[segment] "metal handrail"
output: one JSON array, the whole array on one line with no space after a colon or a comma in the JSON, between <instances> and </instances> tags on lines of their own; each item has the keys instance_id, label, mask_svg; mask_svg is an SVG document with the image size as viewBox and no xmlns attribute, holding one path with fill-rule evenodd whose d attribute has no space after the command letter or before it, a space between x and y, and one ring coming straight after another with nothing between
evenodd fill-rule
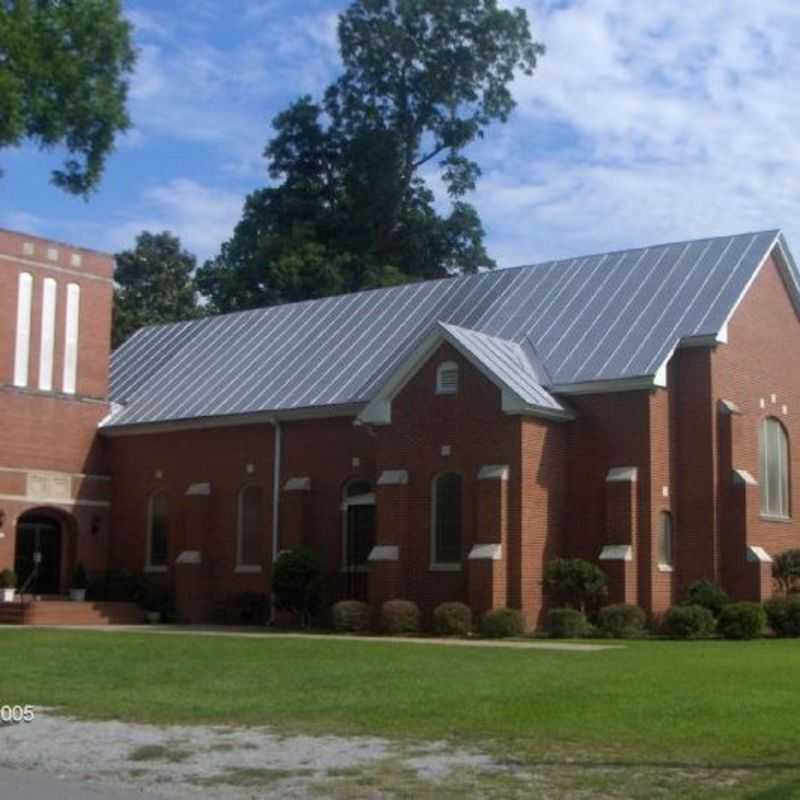
<instances>
[{"instance_id":1,"label":"metal handrail","mask_svg":"<svg viewBox=\"0 0 800 800\"><path fill-rule=\"evenodd\" d=\"M21 588L18 593L20 602L22 602L26 591L31 584L35 584L38 577L40 563L36 562L33 570Z\"/></svg>"}]
</instances>

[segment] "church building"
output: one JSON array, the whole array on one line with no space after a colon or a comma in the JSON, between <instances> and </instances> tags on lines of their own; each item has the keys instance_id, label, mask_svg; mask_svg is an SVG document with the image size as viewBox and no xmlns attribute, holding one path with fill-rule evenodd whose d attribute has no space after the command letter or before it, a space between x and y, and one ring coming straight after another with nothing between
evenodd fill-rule
<instances>
[{"instance_id":1,"label":"church building","mask_svg":"<svg viewBox=\"0 0 800 800\"><path fill-rule=\"evenodd\" d=\"M322 562L324 604L351 596L378 605L390 597L415 600L427 615L440 601L463 600L477 615L493 607L518 607L532 629L543 622L543 566L555 557L579 557L598 563L608 575L610 601L636 603L655 615L682 599L689 584L707 577L738 599L763 600L773 593L772 560L780 551L800 546L800 460L800 274L779 230L652 246L380 289L142 329L110 354L114 262L111 255L0 230L0 570L10 567L37 597L55 601L69 590L74 566L83 563L92 579L126 571L169 591L181 622L221 622L238 597L269 595L271 566L280 550L310 547Z\"/></svg>"}]
</instances>

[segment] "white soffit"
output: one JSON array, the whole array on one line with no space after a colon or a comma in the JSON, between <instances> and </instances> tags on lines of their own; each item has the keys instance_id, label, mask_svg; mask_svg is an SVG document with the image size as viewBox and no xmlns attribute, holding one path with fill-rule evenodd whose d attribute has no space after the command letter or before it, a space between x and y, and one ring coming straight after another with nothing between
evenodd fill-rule
<instances>
[{"instance_id":1,"label":"white soffit","mask_svg":"<svg viewBox=\"0 0 800 800\"><path fill-rule=\"evenodd\" d=\"M480 467L478 474L478 480L493 480L508 481L510 471L508 465L485 465Z\"/></svg>"},{"instance_id":2,"label":"white soffit","mask_svg":"<svg viewBox=\"0 0 800 800\"><path fill-rule=\"evenodd\" d=\"M741 469L733 469L733 478L734 482L748 486L757 486L758 482L749 471Z\"/></svg>"},{"instance_id":3,"label":"white soffit","mask_svg":"<svg viewBox=\"0 0 800 800\"><path fill-rule=\"evenodd\" d=\"M623 482L636 482L638 479L638 467L616 467L610 469L607 474L606 483Z\"/></svg>"},{"instance_id":4,"label":"white soffit","mask_svg":"<svg viewBox=\"0 0 800 800\"><path fill-rule=\"evenodd\" d=\"M368 557L368 561L373 562L395 562L399 560L399 545L377 545L372 548Z\"/></svg>"},{"instance_id":5,"label":"white soffit","mask_svg":"<svg viewBox=\"0 0 800 800\"><path fill-rule=\"evenodd\" d=\"M493 544L474 544L468 556L468 560L502 560L502 545L498 543Z\"/></svg>"},{"instance_id":6,"label":"white soffit","mask_svg":"<svg viewBox=\"0 0 800 800\"><path fill-rule=\"evenodd\" d=\"M308 477L294 477L287 480L284 486L284 491L309 491L311 488L311 479Z\"/></svg>"},{"instance_id":7,"label":"white soffit","mask_svg":"<svg viewBox=\"0 0 800 800\"><path fill-rule=\"evenodd\" d=\"M600 561L624 561L629 562L633 560L633 551L631 545L605 545L602 550L599 557Z\"/></svg>"},{"instance_id":8,"label":"white soffit","mask_svg":"<svg viewBox=\"0 0 800 800\"><path fill-rule=\"evenodd\" d=\"M387 470L382 472L377 482L378 486L397 485L407 485L409 481L409 475L407 470Z\"/></svg>"},{"instance_id":9,"label":"white soffit","mask_svg":"<svg viewBox=\"0 0 800 800\"><path fill-rule=\"evenodd\" d=\"M772 563L773 559L769 555L763 547L755 545L747 545L747 559L749 562Z\"/></svg>"}]
</instances>

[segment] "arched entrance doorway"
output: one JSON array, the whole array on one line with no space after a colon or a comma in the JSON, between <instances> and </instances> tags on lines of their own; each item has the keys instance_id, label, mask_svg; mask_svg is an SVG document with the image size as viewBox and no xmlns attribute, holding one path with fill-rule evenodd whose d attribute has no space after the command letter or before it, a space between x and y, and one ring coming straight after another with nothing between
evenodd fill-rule
<instances>
[{"instance_id":1,"label":"arched entrance doorway","mask_svg":"<svg viewBox=\"0 0 800 800\"><path fill-rule=\"evenodd\" d=\"M45 594L59 594L61 587L63 543L63 524L57 516L40 510L36 510L22 514L17 523L15 569L20 587L26 587L26 593Z\"/></svg>"}]
</instances>

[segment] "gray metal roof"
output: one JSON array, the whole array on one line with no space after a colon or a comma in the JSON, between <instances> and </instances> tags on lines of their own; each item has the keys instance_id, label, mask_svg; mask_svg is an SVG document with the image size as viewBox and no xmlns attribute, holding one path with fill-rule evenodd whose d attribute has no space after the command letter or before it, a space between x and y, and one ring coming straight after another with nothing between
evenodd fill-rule
<instances>
[{"instance_id":1,"label":"gray metal roof","mask_svg":"<svg viewBox=\"0 0 800 800\"><path fill-rule=\"evenodd\" d=\"M111 356L111 399L122 406L106 424L116 426L217 416L341 406L368 402L390 375L441 322L456 327L472 348L494 349L493 359L502 362L506 380L510 380L521 348L538 367L531 374L548 388L655 375L682 338L718 335L765 257L782 238L775 230L641 248L414 284L207 318L197 321L142 329ZM514 380L526 384L531 375L520 374ZM528 386L530 397L545 389Z\"/></svg>"},{"instance_id":2,"label":"gray metal roof","mask_svg":"<svg viewBox=\"0 0 800 800\"><path fill-rule=\"evenodd\" d=\"M443 323L439 323L447 338L463 352L465 351L483 366L494 378L496 382L510 389L531 407L549 411L567 413L566 407L548 391L544 387L530 348L525 342L520 343L487 335L477 331Z\"/></svg>"}]
</instances>

